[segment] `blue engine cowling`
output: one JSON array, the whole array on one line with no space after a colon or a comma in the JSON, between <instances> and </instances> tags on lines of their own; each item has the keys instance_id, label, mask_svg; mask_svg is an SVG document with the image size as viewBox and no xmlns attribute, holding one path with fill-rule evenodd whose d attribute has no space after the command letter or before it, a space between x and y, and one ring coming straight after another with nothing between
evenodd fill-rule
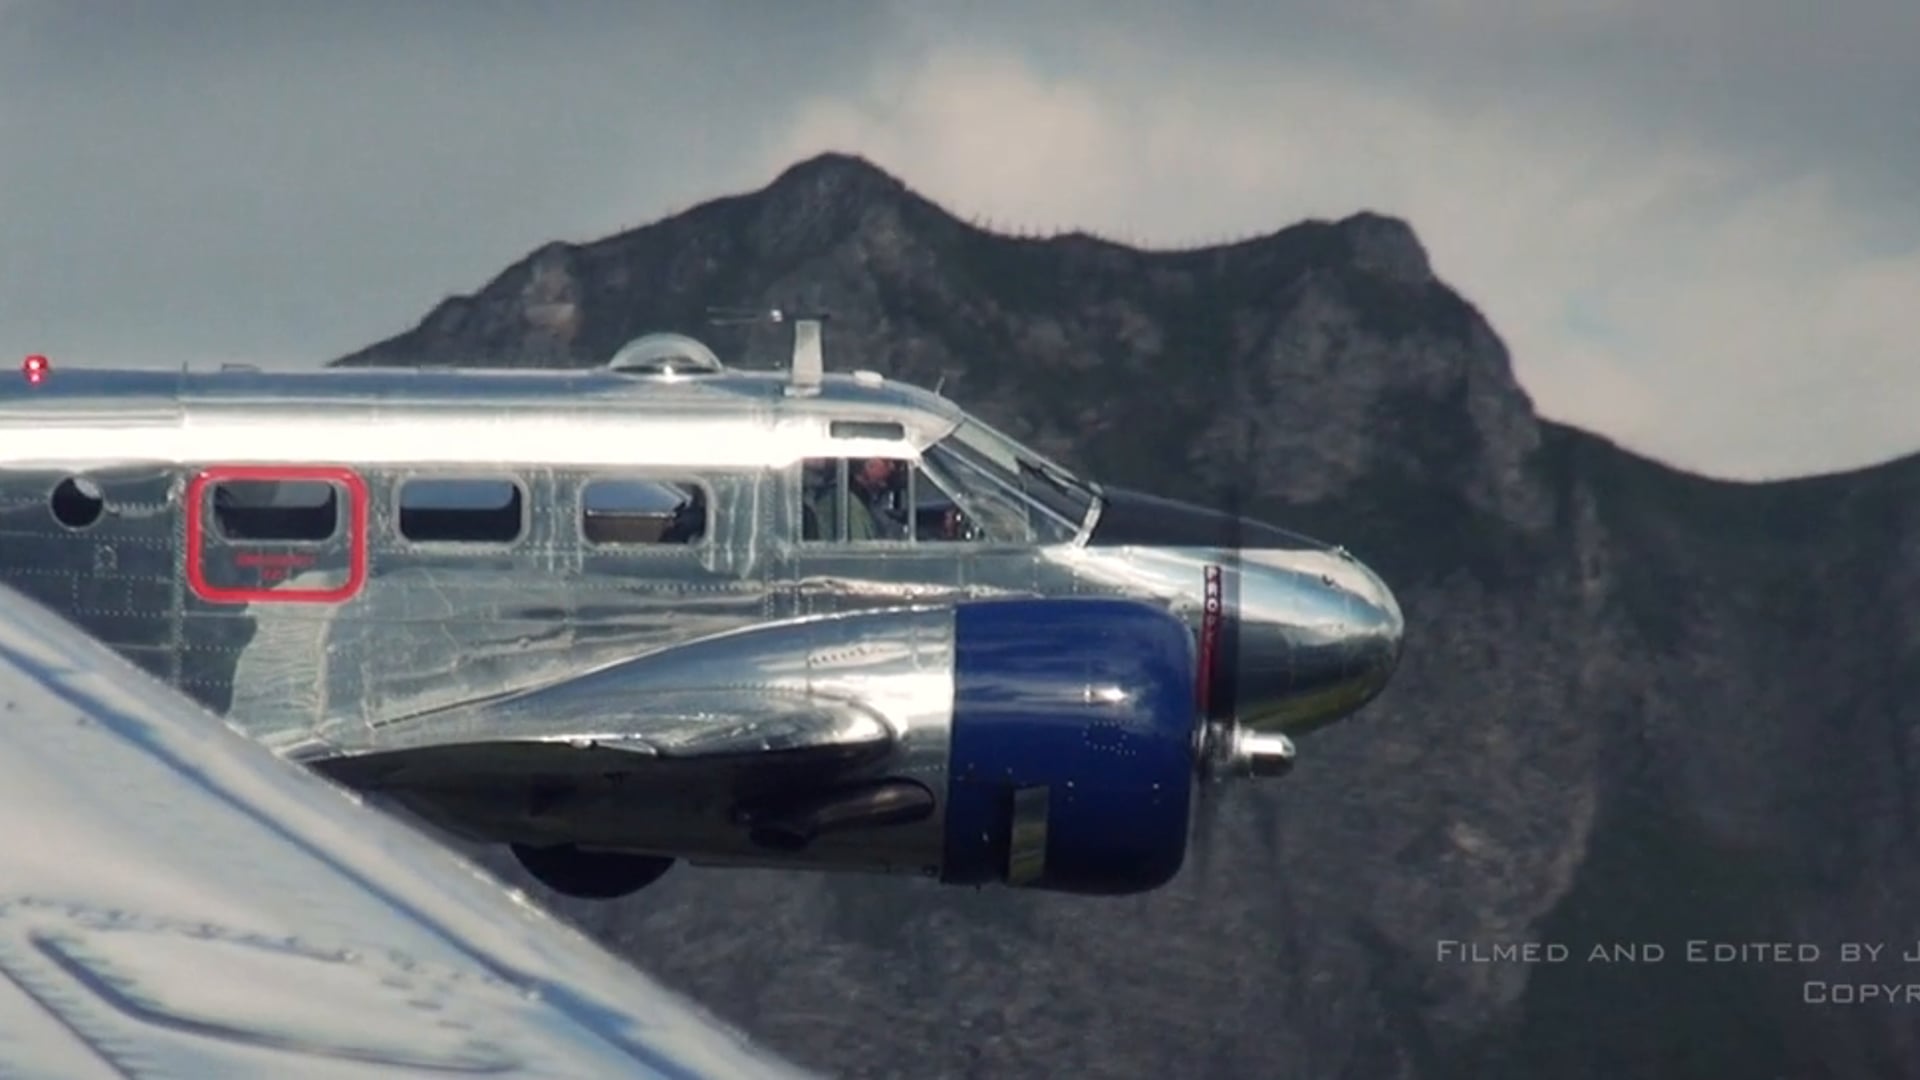
<instances>
[{"instance_id":1,"label":"blue engine cowling","mask_svg":"<svg viewBox=\"0 0 1920 1080\"><path fill-rule=\"evenodd\" d=\"M1007 881L1033 888L1089 894L1120 894L1154 889L1177 875L1186 852L1198 733L1193 636L1183 622L1164 609L1129 600L1079 598L985 601L957 608L950 770L942 880L956 885ZM1009 874L1010 851L1017 846L1038 874ZM1016 818L1031 827L1043 813L1046 828L1015 831ZM1044 859L1032 849L1044 834Z\"/></svg>"}]
</instances>

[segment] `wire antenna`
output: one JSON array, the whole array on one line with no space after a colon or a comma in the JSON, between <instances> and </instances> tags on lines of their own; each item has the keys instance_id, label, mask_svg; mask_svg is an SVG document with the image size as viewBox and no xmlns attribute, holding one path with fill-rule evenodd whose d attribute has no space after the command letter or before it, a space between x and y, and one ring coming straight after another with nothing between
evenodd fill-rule
<instances>
[{"instance_id":1,"label":"wire antenna","mask_svg":"<svg viewBox=\"0 0 1920 1080\"><path fill-rule=\"evenodd\" d=\"M709 323L718 326L794 323L808 321L817 323L829 320L833 316L825 310L806 310L789 308L709 307L707 313Z\"/></svg>"}]
</instances>

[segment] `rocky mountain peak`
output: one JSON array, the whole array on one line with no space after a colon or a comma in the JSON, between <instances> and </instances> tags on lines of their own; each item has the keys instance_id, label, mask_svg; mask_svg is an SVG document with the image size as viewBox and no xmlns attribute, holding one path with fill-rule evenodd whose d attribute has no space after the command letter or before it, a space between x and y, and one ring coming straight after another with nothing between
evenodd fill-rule
<instances>
[{"instance_id":1,"label":"rocky mountain peak","mask_svg":"<svg viewBox=\"0 0 1920 1080\"><path fill-rule=\"evenodd\" d=\"M670 218L587 245L545 245L470 296L447 300L412 331L338 361L343 364L416 363L575 365L601 363L631 337L663 328L710 338L730 363L756 367L784 363L785 345L772 335L717 332L704 322L706 306L813 306L835 311L828 363L871 368L924 385L943 384L962 404L1096 474L1126 466L1138 422L1172 422L1186 435L1180 458L1207 471L1259 477L1260 490L1235 495L1256 505L1289 506L1338 498L1360 475L1390 463L1422 482L1444 482L1487 513L1528 529L1545 522L1545 505L1522 465L1538 446L1538 422L1494 332L1469 304L1433 276L1423 247L1408 222L1376 213L1294 225L1240 244L1180 251L1145 251L1079 234L1042 238L1004 236L961 221L863 157L827 152L792 165L759 190L710 201Z\"/></svg>"},{"instance_id":2,"label":"rocky mountain peak","mask_svg":"<svg viewBox=\"0 0 1920 1080\"><path fill-rule=\"evenodd\" d=\"M1363 210L1342 220L1336 226L1347 241L1356 267L1386 278L1412 284L1431 282L1434 278L1425 248L1408 222L1399 218Z\"/></svg>"},{"instance_id":3,"label":"rocky mountain peak","mask_svg":"<svg viewBox=\"0 0 1920 1080\"><path fill-rule=\"evenodd\" d=\"M1269 1075L1279 1063L1302 1074L1396 1078L1658 1075L1683 1047L1697 1075L1911 1075L1914 1029L1899 1009L1809 1007L1804 980L1902 984L1900 966L1833 964L1834 941L1912 940L1909 896L1920 889L1920 637L1920 461L1784 484L1734 486L1686 476L1535 415L1493 327L1434 272L1412 226L1377 212L1299 224L1231 246L1152 253L1084 235L1014 238L964 224L863 159L831 153L796 164L767 185L589 245L549 245L344 364L587 365L651 329L692 333L739 367L784 364L788 340L773 328L717 330L703 320L709 304L829 307L828 361L934 386L989 421L1108 482L1240 508L1350 546L1395 586L1409 623L1401 671L1376 704L1315 738L1283 786L1235 793L1179 880L1158 894L1123 901L948 890L920 881L687 870L621 905L559 904L575 921L795 1057L836 1074ZM1813 966L1685 964L1686 940L1824 942L1827 960ZM1530 964L1435 959L1437 943L1567 946L1567 963ZM1590 962L1594 946L1662 945L1667 964Z\"/></svg>"},{"instance_id":4,"label":"rocky mountain peak","mask_svg":"<svg viewBox=\"0 0 1920 1080\"><path fill-rule=\"evenodd\" d=\"M779 173L766 187L763 194L775 198L791 197L816 202L850 202L910 194L903 181L862 156L839 152L824 152L798 162Z\"/></svg>"}]
</instances>

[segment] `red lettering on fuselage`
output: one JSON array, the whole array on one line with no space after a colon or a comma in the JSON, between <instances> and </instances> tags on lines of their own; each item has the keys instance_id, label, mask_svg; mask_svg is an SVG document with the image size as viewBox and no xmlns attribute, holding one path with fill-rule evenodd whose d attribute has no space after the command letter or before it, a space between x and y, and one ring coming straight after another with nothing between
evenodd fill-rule
<instances>
[{"instance_id":1,"label":"red lettering on fuselage","mask_svg":"<svg viewBox=\"0 0 1920 1080\"><path fill-rule=\"evenodd\" d=\"M317 560L311 554L291 553L240 552L233 557L235 565L249 567L276 568L284 571L290 569L303 569L313 566Z\"/></svg>"},{"instance_id":2,"label":"red lettering on fuselage","mask_svg":"<svg viewBox=\"0 0 1920 1080\"><path fill-rule=\"evenodd\" d=\"M1206 715L1210 706L1213 665L1223 613L1222 571L1218 565L1208 564L1204 571L1203 611L1199 642L1196 685L1198 690L1199 706L1202 715Z\"/></svg>"}]
</instances>

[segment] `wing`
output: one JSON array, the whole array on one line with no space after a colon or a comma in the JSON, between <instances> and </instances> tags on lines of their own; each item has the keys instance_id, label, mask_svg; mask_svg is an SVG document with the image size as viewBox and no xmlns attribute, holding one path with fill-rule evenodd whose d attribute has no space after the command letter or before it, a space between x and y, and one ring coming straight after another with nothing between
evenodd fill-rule
<instances>
[{"instance_id":1,"label":"wing","mask_svg":"<svg viewBox=\"0 0 1920 1080\"><path fill-rule=\"evenodd\" d=\"M799 1076L799 1071L751 1047L738 1034L509 893L453 854L240 735L62 620L10 590L0 589L0 799L13 826L0 850L0 1059L11 1074L79 1077L255 1075L344 1076L474 1072L503 1076Z\"/></svg>"}]
</instances>

